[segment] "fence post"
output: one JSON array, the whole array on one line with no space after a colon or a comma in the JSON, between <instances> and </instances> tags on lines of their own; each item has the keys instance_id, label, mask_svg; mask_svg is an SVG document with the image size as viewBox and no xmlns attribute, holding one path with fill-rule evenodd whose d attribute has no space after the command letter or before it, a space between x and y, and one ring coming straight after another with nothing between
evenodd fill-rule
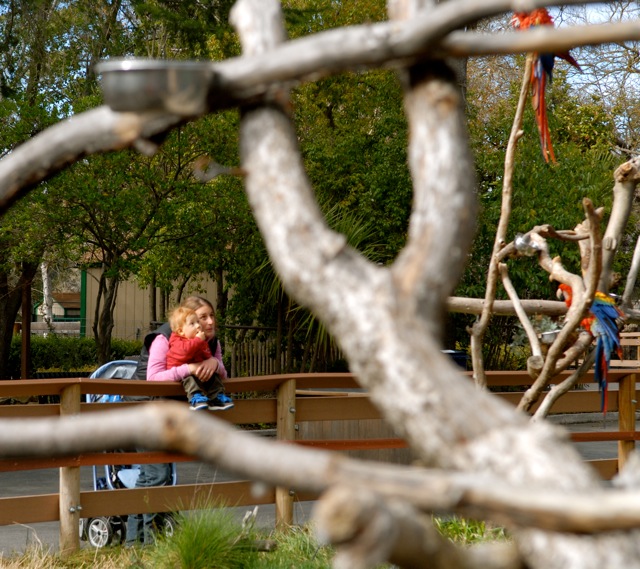
<instances>
[{"instance_id":1,"label":"fence post","mask_svg":"<svg viewBox=\"0 0 640 569\"><path fill-rule=\"evenodd\" d=\"M277 394L277 440L295 440L296 400L296 379L285 380L279 387ZM275 515L277 528L284 528L293 525L293 509L294 497L289 488L277 487L275 491Z\"/></svg>"},{"instance_id":2,"label":"fence post","mask_svg":"<svg viewBox=\"0 0 640 569\"><path fill-rule=\"evenodd\" d=\"M635 417L636 401L636 374L630 374L621 379L619 383L618 401L619 419L619 431L624 432L635 432L635 427L636 421ZM635 441L622 440L618 442L618 472L623 469L631 453L635 448Z\"/></svg>"},{"instance_id":3,"label":"fence post","mask_svg":"<svg viewBox=\"0 0 640 569\"><path fill-rule=\"evenodd\" d=\"M80 547L79 533L80 485L80 466L76 467L60 467L60 476L59 507L60 531L60 553L64 556L78 551ZM60 416L80 414L81 392L81 387L79 383L62 388L60 402Z\"/></svg>"}]
</instances>

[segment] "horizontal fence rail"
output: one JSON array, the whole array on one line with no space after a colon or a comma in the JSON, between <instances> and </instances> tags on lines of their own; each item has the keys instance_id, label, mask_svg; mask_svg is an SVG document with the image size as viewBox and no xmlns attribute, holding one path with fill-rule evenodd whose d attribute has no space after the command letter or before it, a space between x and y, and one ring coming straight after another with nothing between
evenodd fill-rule
<instances>
[{"instance_id":1,"label":"horizontal fence rail","mask_svg":"<svg viewBox=\"0 0 640 569\"><path fill-rule=\"evenodd\" d=\"M413 459L405 441L396 437L351 373L300 373L229 379L226 383L227 392L236 395L235 408L215 415L235 425L274 425L277 439L316 448L346 452L353 456L408 464ZM0 498L0 525L60 521L60 551L72 551L79 548L78 518L185 510L201 508L205 499L239 506L276 504L276 524L284 526L293 524L293 502L317 499L314 495L276 488L256 497L252 492L252 483L246 480L209 484L188 484L151 488L80 492L79 470L82 466L194 461L194 457L162 452L118 453L116 462L113 453L90 453L64 458L0 459L0 472L53 468L60 468L60 492L56 494ZM159 397L184 396L182 385L175 383L159 383L130 380L73 378L0 381L0 399L11 398L32 401L28 403L0 405L0 418L52 417L81 413L107 412L111 409L144 404L144 402L102 403L84 403L86 394L145 395ZM640 436L635 429L636 375L640 370L611 369L609 382L619 387L610 391L609 411L618 411L618 431L573 433L572 438L575 442L618 441L618 459L590 461L604 479L610 479L625 462ZM526 372L487 372L488 383L494 394L515 405L532 381ZM576 390L568 393L556 403L552 413L579 413L600 411L600 396L597 390ZM592 372L581 381L585 384L594 383ZM571 372L564 372L556 381L562 381ZM47 397L49 402L34 402Z\"/></svg>"}]
</instances>

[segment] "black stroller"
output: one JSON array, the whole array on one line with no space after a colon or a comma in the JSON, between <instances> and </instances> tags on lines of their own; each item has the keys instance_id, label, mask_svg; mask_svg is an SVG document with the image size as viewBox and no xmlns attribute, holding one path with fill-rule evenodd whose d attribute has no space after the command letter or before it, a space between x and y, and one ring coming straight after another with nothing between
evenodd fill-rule
<instances>
[{"instance_id":1,"label":"black stroller","mask_svg":"<svg viewBox=\"0 0 640 569\"><path fill-rule=\"evenodd\" d=\"M126 536L126 526L127 516L102 516L93 518L84 518L80 520L80 539L86 541L93 547L100 548L110 545L117 545L123 542ZM140 465L136 464L130 465L112 464L98 467L94 465L92 469L94 491L134 488L140 471ZM116 360L103 365L91 374L90 378L131 379L138 363L132 360ZM92 395L86 395L87 402L111 403L121 401L122 397L118 395ZM163 514L162 519L164 534L171 535L175 528L175 519L169 514ZM172 463L172 485L177 484L177 473L175 463ZM113 458L117 457L116 451Z\"/></svg>"}]
</instances>

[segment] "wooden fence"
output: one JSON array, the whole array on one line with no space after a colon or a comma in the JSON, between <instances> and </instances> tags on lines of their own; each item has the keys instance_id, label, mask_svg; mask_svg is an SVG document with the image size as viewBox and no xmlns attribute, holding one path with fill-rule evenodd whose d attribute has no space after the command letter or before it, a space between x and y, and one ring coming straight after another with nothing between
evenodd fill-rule
<instances>
[{"instance_id":1,"label":"wooden fence","mask_svg":"<svg viewBox=\"0 0 640 569\"><path fill-rule=\"evenodd\" d=\"M230 369L227 370L231 377L255 376L275 374L278 369L285 370L287 363L287 356L286 349L283 349L280 355L280 364L278 368L277 348L277 342L275 338L255 339L245 340L228 344L225 349L225 354L230 355ZM336 345L322 346L320 354L316 353L319 348L315 346L310 349L304 363L298 358L292 356L290 364L293 370L299 370L302 366L306 369L315 365L316 369L325 369L339 361L345 361L344 356Z\"/></svg>"},{"instance_id":2,"label":"wooden fence","mask_svg":"<svg viewBox=\"0 0 640 569\"><path fill-rule=\"evenodd\" d=\"M278 439L335 451L377 453L376 459L401 462L410 460L405 443L384 426L380 416L350 373L328 374L296 374L230 379L226 386L231 395L245 392L269 394L265 398L237 399L235 408L217 416L236 425L265 423L275 425ZM67 458L0 460L0 471L20 471L55 467L60 469L60 493L46 495L0 498L0 525L60 521L60 547L63 554L79 548L78 518L195 509L202 506L203 497L239 506L267 504L275 504L277 525L292 525L294 501L314 500L318 496L293 492L286 488L269 489L258 498L251 493L251 482L244 480L211 484L180 485L154 488L80 492L80 466L112 464L113 456L107 453L93 453ZM107 380L82 378L0 381L0 397L60 396L60 403L0 405L0 418L13 418L61 416L90 412L107 412L113 406L129 406L137 403L91 404L83 403L85 394L98 393L134 395L174 396L183 394L181 385L124 380ZM611 383L619 383L619 389L610 392L610 412L619 411L619 429L614 432L573 433L573 441L618 441L618 459L593 461L593 465L604 479L610 479L625 462L638 438L635 428L636 410L636 375L640 370L611 370ZM556 403L553 413L595 412L599 409L600 397L596 390L578 390L568 393ZM156 452L118 454L118 464L192 461L193 457ZM493 388L526 386L531 382L526 372L488 372L489 383ZM495 394L515 404L523 393L512 391ZM594 382L591 374L583 382Z\"/></svg>"},{"instance_id":3,"label":"wooden fence","mask_svg":"<svg viewBox=\"0 0 640 569\"><path fill-rule=\"evenodd\" d=\"M255 339L231 344L231 369L229 370L232 377L245 376L271 375L277 373L276 341L273 338L262 341ZM281 356L280 369L285 369L285 364L286 354L283 352Z\"/></svg>"}]
</instances>

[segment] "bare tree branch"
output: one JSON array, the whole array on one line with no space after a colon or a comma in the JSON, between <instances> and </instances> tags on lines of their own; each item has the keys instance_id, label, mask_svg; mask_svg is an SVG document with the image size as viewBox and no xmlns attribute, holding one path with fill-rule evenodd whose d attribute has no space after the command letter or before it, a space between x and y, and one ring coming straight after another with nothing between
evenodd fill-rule
<instances>
[{"instance_id":1,"label":"bare tree branch","mask_svg":"<svg viewBox=\"0 0 640 569\"><path fill-rule=\"evenodd\" d=\"M621 308L624 312L626 312L631 309L632 296L636 283L638 272L640 269L640 235L636 241L632 262L627 277L624 292L622 297Z\"/></svg>"},{"instance_id":2,"label":"bare tree branch","mask_svg":"<svg viewBox=\"0 0 640 569\"><path fill-rule=\"evenodd\" d=\"M36 184L87 155L125 148L147 140L176 126L183 121L182 117L154 112L146 113L117 113L104 106L86 112L56 124L45 130L18 147L0 161L0 215L12 203Z\"/></svg>"},{"instance_id":3,"label":"bare tree branch","mask_svg":"<svg viewBox=\"0 0 640 569\"><path fill-rule=\"evenodd\" d=\"M613 259L621 243L623 233L626 227L631 211L636 187L640 181L640 156L620 165L614 173L613 204L610 218L602 241L603 247L602 269L598 284L598 290L608 294L611 284Z\"/></svg>"},{"instance_id":4,"label":"bare tree branch","mask_svg":"<svg viewBox=\"0 0 640 569\"><path fill-rule=\"evenodd\" d=\"M533 357L543 358L539 340L535 331L523 308L514 286L509 278L507 265L503 263L499 263L499 270L504 288L514 305L518 318L521 323L530 343Z\"/></svg>"},{"instance_id":5,"label":"bare tree branch","mask_svg":"<svg viewBox=\"0 0 640 569\"><path fill-rule=\"evenodd\" d=\"M580 45L640 40L640 27L636 22L557 29L552 28L492 35L452 31L470 25L483 18L514 10L530 10L537 7L554 5L549 2L527 1L526 5L515 5L511 0L449 0L412 18L403 24L386 22L327 31L289 42L273 51L273 56L266 54L256 55L252 58L233 58L215 65L217 90L222 95L216 104L226 106L266 94L274 83L295 83L317 80L326 76L350 70L383 65L404 66L429 57L484 55L499 53L523 53L548 50L561 52ZM591 3L574 0L563 5Z\"/></svg>"},{"instance_id":6,"label":"bare tree branch","mask_svg":"<svg viewBox=\"0 0 640 569\"><path fill-rule=\"evenodd\" d=\"M580 277L565 270L559 259L550 260L545 242L538 245L540 264L549 272L550 278L570 286L573 293L573 298L571 306L568 310L563 328L551 346L548 352L540 374L527 390L518 405L518 409L528 412L537 401L544 388L548 385L550 380L557 372L556 364L561 357L570 337L583 317L585 311L593 300L600 271L601 261L601 240L599 228L600 219L594 209L591 201L585 198L583 204L587 220L584 228L589 230L591 258L585 281Z\"/></svg>"},{"instance_id":7,"label":"bare tree branch","mask_svg":"<svg viewBox=\"0 0 640 569\"><path fill-rule=\"evenodd\" d=\"M459 373L454 364L442 355L432 335L437 326L415 301L420 298L421 285L408 274L408 295L397 285L397 275L367 262L330 232L319 214L297 153L295 134L285 111L279 107L283 95L269 105L246 110L241 125L241 154L248 196L272 259L288 291L318 315L339 342L362 385L368 388L373 402L384 412L386 418L426 464L474 472L478 476L485 472L501 471L506 483L527 480L531 485L542 484L547 488L592 490L598 486L597 480L570 445L557 438L539 424L527 427L529 421L489 394L475 389L469 382L455 380ZM533 566L544 558L545 569L600 568L613 544L626 560L635 553L631 540L600 536L596 539L575 539L536 530L517 531L517 542L527 543L526 561ZM466 140L454 140L458 131L447 113L463 113L461 104L453 104L455 88L440 109L445 114L433 128L449 127L451 140L432 157L453 165ZM468 172L431 163L429 167L447 178L440 181L422 181L417 173L417 184L441 184L453 194L468 191ZM428 220L433 235L448 235L450 228L439 223L448 216L438 208L449 206L442 200L434 200ZM419 84L432 82L443 85L446 78L438 74L436 64L433 75L421 74ZM419 156L434 149L417 136L411 143L425 146L409 150ZM577 546L582 552L578 564L573 556ZM428 247L423 255L439 254ZM419 234L424 234L422 222L418 221ZM419 271L426 264L418 262Z\"/></svg>"},{"instance_id":8,"label":"bare tree branch","mask_svg":"<svg viewBox=\"0 0 640 569\"><path fill-rule=\"evenodd\" d=\"M563 302L557 301L524 299L520 301L521 305L527 314L539 314L551 316L559 316L565 314L567 310L566 306ZM486 301L485 299L461 297L449 297L447 301L447 310L454 313L481 314ZM493 303L493 311L494 315L505 316L516 316L515 308L511 300L495 300Z\"/></svg>"},{"instance_id":9,"label":"bare tree branch","mask_svg":"<svg viewBox=\"0 0 640 569\"><path fill-rule=\"evenodd\" d=\"M483 311L479 318L470 329L472 365L475 383L481 387L486 387L487 383L482 354L482 342L489 323L498 283L498 256L507 243L506 234L511 214L513 188L512 186L515 152L517 144L522 135L522 125L525 107L530 86L529 82L532 68L532 59L530 55L526 60L518 103L514 117L505 155L505 160L500 217L497 228L487 274L487 281Z\"/></svg>"},{"instance_id":10,"label":"bare tree branch","mask_svg":"<svg viewBox=\"0 0 640 569\"><path fill-rule=\"evenodd\" d=\"M537 52L543 48L554 53L561 53L576 47L640 40L640 26L637 21L621 23L555 28L541 26L527 31L517 31L491 35L469 32L453 32L443 39L440 45L442 56L462 57Z\"/></svg>"},{"instance_id":11,"label":"bare tree branch","mask_svg":"<svg viewBox=\"0 0 640 569\"><path fill-rule=\"evenodd\" d=\"M550 390L534 414L533 419L538 420L546 417L550 411L554 403L563 395L573 388L592 366L595 360L595 351L592 350L575 371L566 379L556 386L552 385ZM592 343L593 339L590 334L586 332L582 332L579 336L579 341L571 348L577 352L582 347L583 349L581 353ZM568 355L564 358L573 363L579 353L575 355Z\"/></svg>"},{"instance_id":12,"label":"bare tree branch","mask_svg":"<svg viewBox=\"0 0 640 569\"><path fill-rule=\"evenodd\" d=\"M405 105L409 127L409 163L414 183L414 201L410 219L407 244L397 258L392 269L400 300L397 306L398 310L421 315L431 334L437 339L440 335L445 302L451 291L451 283L457 282L462 272L473 236L477 206L474 193L473 161L468 149L462 145L450 146L450 140L465 140L466 130L460 113L456 112L461 103L452 72L441 63L429 62L409 70L409 83L405 89ZM436 211L439 217L438 223L449 228L446 233L434 233L433 228L433 217ZM451 170L468 173L452 184Z\"/></svg>"}]
</instances>

